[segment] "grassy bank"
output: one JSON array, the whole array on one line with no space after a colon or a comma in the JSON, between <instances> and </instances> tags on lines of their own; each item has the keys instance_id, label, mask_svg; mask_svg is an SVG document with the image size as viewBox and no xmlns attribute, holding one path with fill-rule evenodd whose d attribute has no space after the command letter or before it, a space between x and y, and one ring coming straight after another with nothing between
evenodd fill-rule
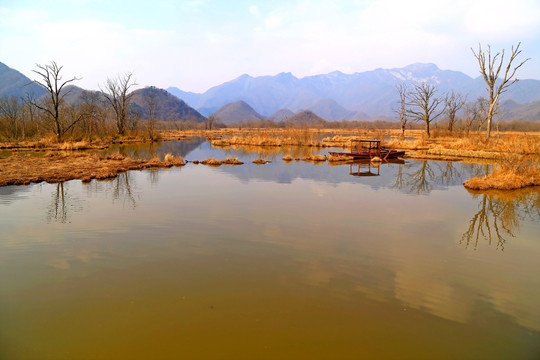
<instances>
[{"instance_id":1,"label":"grassy bank","mask_svg":"<svg viewBox=\"0 0 540 360\"><path fill-rule=\"evenodd\" d=\"M126 158L119 154L103 157L95 154L71 152L56 154L51 153L40 157L12 155L6 158L0 158L0 186L15 185L23 185L42 182L55 183L76 179L88 182L93 179L102 180L115 178L118 174L131 170L139 170L153 168L164 168L184 165L183 158L166 154L164 161L155 158L148 161Z\"/></svg>"}]
</instances>

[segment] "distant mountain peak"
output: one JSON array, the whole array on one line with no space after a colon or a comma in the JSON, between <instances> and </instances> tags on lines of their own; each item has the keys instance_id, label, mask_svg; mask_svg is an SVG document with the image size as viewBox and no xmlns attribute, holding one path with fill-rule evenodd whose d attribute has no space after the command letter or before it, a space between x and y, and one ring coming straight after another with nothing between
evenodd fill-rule
<instances>
[{"instance_id":1,"label":"distant mountain peak","mask_svg":"<svg viewBox=\"0 0 540 360\"><path fill-rule=\"evenodd\" d=\"M440 70L435 63L413 63L402 68L402 70L414 72L435 72L439 70Z\"/></svg>"}]
</instances>

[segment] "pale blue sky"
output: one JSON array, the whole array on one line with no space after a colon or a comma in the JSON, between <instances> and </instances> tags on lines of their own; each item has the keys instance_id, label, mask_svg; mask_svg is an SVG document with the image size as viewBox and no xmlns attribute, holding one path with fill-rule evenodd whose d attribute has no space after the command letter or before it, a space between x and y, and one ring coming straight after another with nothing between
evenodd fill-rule
<instances>
[{"instance_id":1,"label":"pale blue sky","mask_svg":"<svg viewBox=\"0 0 540 360\"><path fill-rule=\"evenodd\" d=\"M200 92L246 73L255 76L290 72L299 77L339 70L346 73L362 72L379 68L402 67L415 62L433 62L443 69L459 70L473 77L479 76L477 64L469 48L490 44L494 50L508 49L521 40L523 52L521 58L533 58L518 73L520 78L540 79L540 0L355 0L343 1L307 0L269 1L165 0L139 1L74 0L0 0L0 61L32 78L36 63L44 64L54 60L64 66L64 76L83 77L76 85L95 90L109 78L128 71L133 71L139 86L178 87L184 90Z\"/></svg>"}]
</instances>

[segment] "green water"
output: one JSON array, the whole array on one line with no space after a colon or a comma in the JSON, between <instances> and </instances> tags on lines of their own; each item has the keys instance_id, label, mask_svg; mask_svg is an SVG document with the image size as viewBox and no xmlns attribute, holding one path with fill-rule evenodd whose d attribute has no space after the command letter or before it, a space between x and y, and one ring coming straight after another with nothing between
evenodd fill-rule
<instances>
[{"instance_id":1,"label":"green water","mask_svg":"<svg viewBox=\"0 0 540 360\"><path fill-rule=\"evenodd\" d=\"M328 166L302 162L284 163L277 152L265 166L250 164L259 154L211 148L207 142L197 141L176 150L187 159L238 156L245 165L214 168L189 163L185 167L156 171L129 172L112 181L83 184L79 181L0 188L0 359L473 359L537 359L540 353L540 191L536 190L501 194L471 194L462 187L461 181L485 170L485 165L407 160L402 164ZM175 152L174 143L166 143L169 148L157 151ZM369 173L374 176L352 176Z\"/></svg>"}]
</instances>

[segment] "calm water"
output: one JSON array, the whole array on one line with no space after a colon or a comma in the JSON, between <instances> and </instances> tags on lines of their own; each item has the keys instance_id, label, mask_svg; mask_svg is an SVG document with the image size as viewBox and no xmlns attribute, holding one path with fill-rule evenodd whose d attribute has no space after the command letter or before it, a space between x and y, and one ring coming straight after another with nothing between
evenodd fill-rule
<instances>
[{"instance_id":1,"label":"calm water","mask_svg":"<svg viewBox=\"0 0 540 360\"><path fill-rule=\"evenodd\" d=\"M208 167L189 163L185 167L156 171L129 172L112 181L83 184L79 181L0 188L0 359L459 359L538 359L540 355L540 200L539 190L497 194L471 194L462 187L461 181L489 170L489 165L410 160L376 167L363 164L334 166L281 160L284 152L299 156L312 149L219 150L200 139L187 142L171 142L156 146L120 147L110 150L141 157L181 154L187 160L236 156L246 162L243 166ZM260 167L250 162L261 155L274 162Z\"/></svg>"}]
</instances>

